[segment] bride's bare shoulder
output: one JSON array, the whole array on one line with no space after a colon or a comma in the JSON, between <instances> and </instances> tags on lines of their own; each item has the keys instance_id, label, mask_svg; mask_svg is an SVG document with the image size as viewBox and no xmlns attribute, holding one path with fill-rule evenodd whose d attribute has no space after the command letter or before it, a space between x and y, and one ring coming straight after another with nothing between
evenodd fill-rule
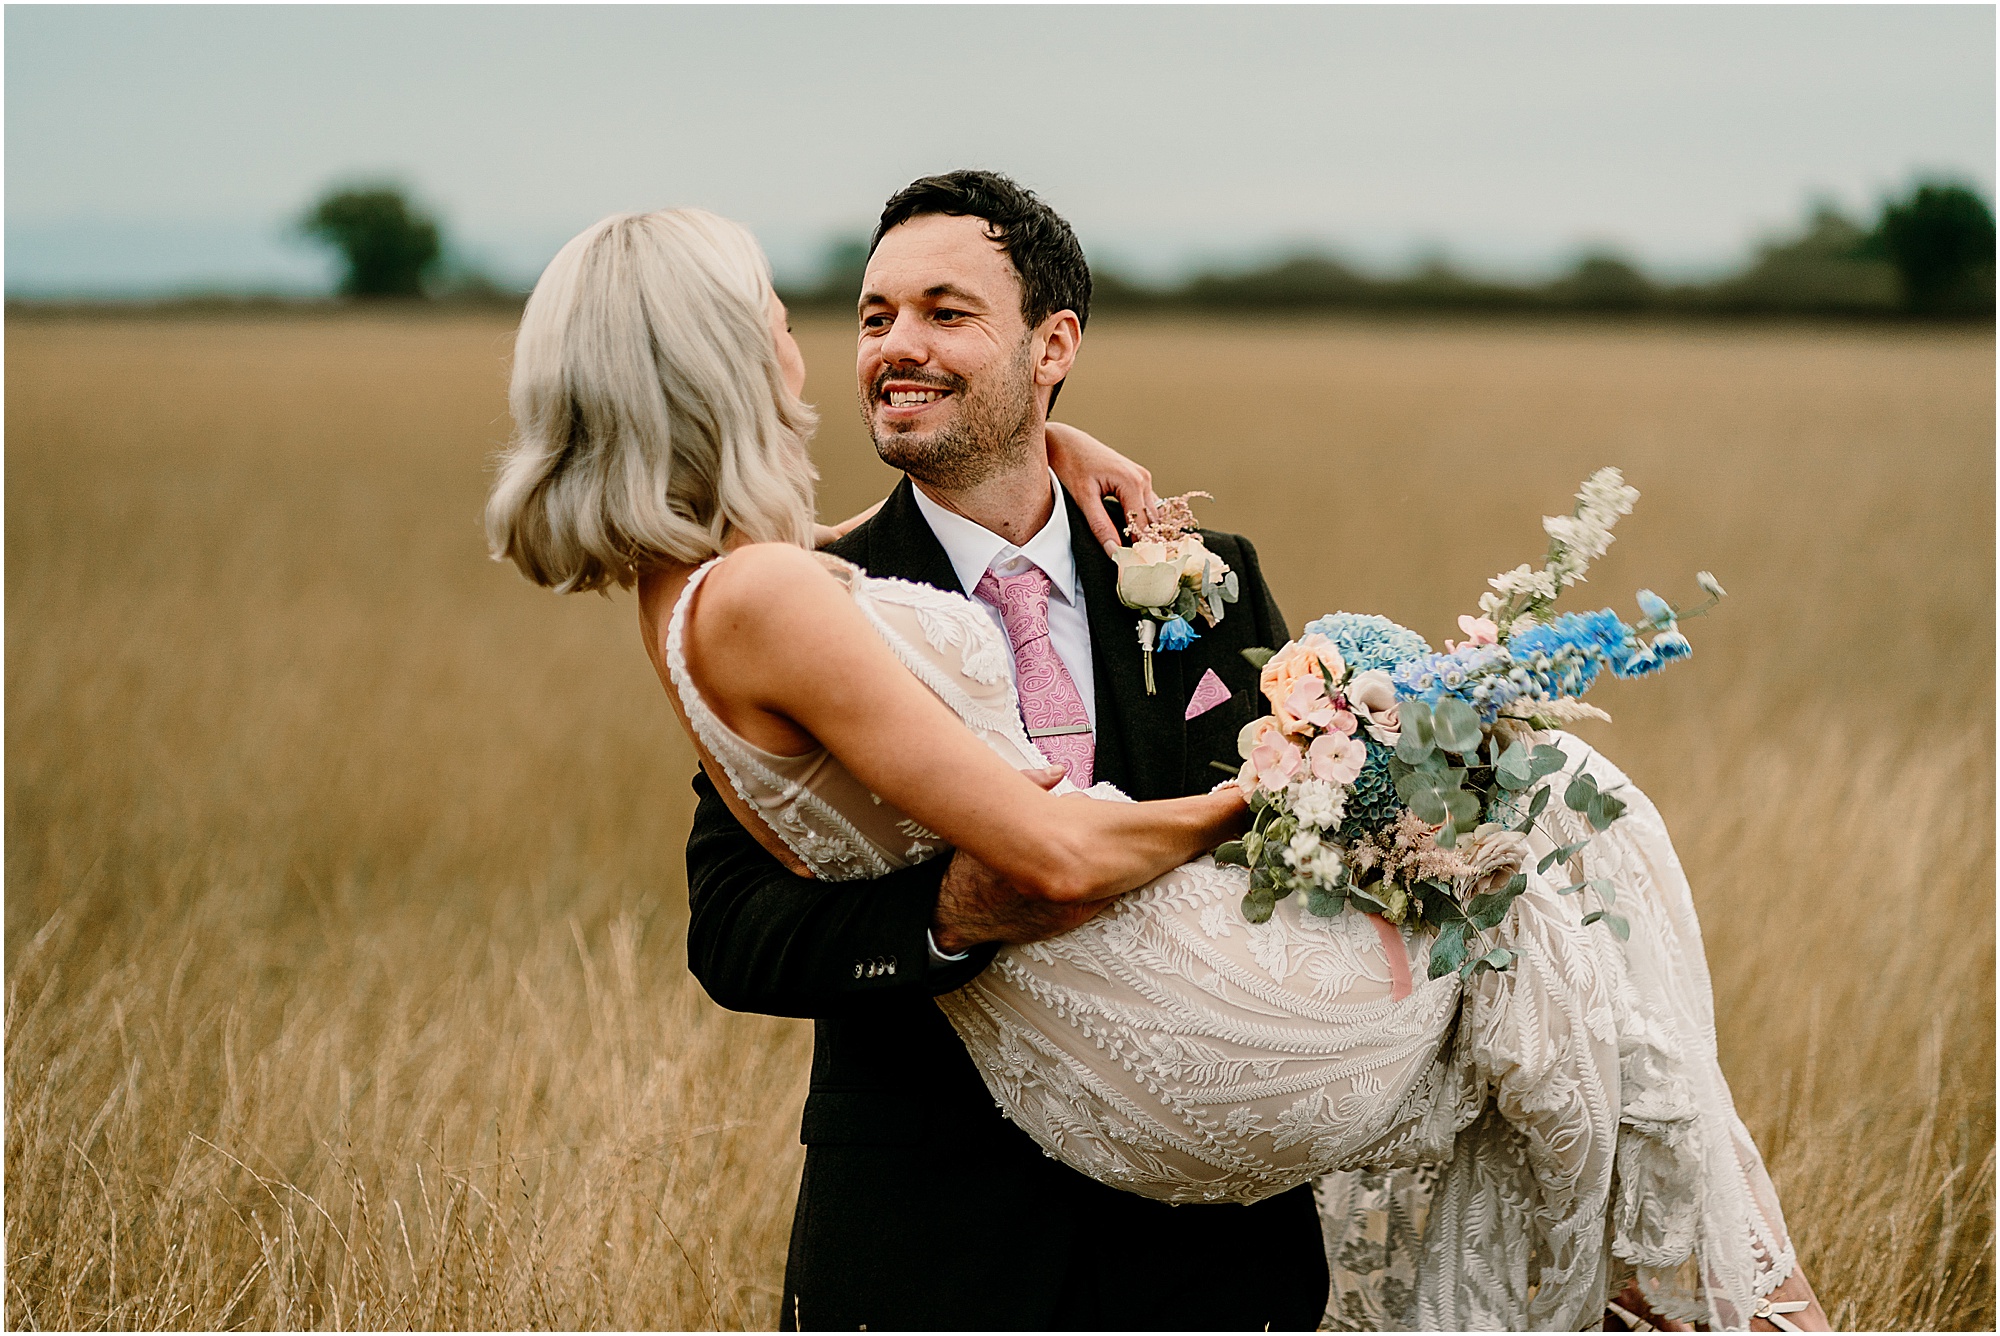
<instances>
[{"instance_id":1,"label":"bride's bare shoulder","mask_svg":"<svg viewBox=\"0 0 2000 1336\"><path fill-rule=\"evenodd\" d=\"M801 625L814 625L811 619L837 617L841 607L851 605L852 565L787 543L759 543L737 548L710 569L700 592L695 623L740 634L764 626L783 627L795 638Z\"/></svg>"}]
</instances>

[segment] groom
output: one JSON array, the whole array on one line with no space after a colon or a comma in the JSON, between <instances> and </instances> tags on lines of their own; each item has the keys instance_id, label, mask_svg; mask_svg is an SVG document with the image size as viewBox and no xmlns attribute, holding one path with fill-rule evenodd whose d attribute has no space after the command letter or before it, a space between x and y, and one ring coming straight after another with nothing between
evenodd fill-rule
<instances>
[{"instance_id":1,"label":"groom","mask_svg":"<svg viewBox=\"0 0 2000 1336\"><path fill-rule=\"evenodd\" d=\"M1071 928L1100 906L1056 905L1027 896L962 854L865 881L830 883L793 877L740 826L704 777L696 776L700 803L689 845L689 965L716 1002L734 1009L815 1019L815 1058L801 1136L807 1148L779 1320L786 1329L1313 1329L1327 1300L1327 1269L1309 1185L1255 1205L1167 1205L1103 1186L1050 1158L1002 1116L932 997L964 985L988 964L1000 944L1038 940ZM1256 674L1237 651L1289 638L1246 539L1204 532L1205 543L1238 574L1241 600L1186 650L1155 654L1156 695L1145 692L1135 614L1117 601L1114 565L1049 471L1043 426L1079 349L1092 283L1070 226L1029 192L996 173L961 171L917 181L889 200L876 231L859 308L858 393L878 453L907 474L874 518L831 547L871 572L972 594L1010 638L1025 710L1046 753L1080 785L1107 780L1141 801L1204 792L1218 779L1210 761L1234 762L1236 732L1252 718Z\"/></svg>"}]
</instances>

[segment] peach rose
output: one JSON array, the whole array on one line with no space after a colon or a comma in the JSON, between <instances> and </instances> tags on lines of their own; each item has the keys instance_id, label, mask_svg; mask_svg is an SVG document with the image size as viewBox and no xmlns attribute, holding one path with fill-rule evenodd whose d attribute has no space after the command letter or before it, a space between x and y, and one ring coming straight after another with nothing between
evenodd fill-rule
<instances>
[{"instance_id":1,"label":"peach rose","mask_svg":"<svg viewBox=\"0 0 2000 1336\"><path fill-rule=\"evenodd\" d=\"M1287 702L1301 678L1319 678L1323 669L1338 684L1345 673L1345 664L1333 642L1322 634L1314 633L1289 643L1266 663L1260 675L1259 685L1286 732L1296 732L1302 726L1299 719L1288 711Z\"/></svg>"},{"instance_id":2,"label":"peach rose","mask_svg":"<svg viewBox=\"0 0 2000 1336\"><path fill-rule=\"evenodd\" d=\"M1532 851L1526 836L1494 823L1484 823L1474 831L1460 852L1470 866L1470 872L1465 880L1462 893L1467 897L1501 890L1521 871L1531 857Z\"/></svg>"}]
</instances>

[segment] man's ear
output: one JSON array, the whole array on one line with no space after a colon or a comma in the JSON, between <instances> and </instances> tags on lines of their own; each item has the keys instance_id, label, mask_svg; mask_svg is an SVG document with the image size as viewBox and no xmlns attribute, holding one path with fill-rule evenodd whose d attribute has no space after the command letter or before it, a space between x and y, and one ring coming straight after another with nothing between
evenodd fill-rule
<instances>
[{"instance_id":1,"label":"man's ear","mask_svg":"<svg viewBox=\"0 0 2000 1336\"><path fill-rule=\"evenodd\" d=\"M1062 309L1048 317L1037 332L1039 354L1034 371L1034 383L1038 386L1055 386L1060 384L1070 372L1080 348L1081 324L1074 312Z\"/></svg>"}]
</instances>

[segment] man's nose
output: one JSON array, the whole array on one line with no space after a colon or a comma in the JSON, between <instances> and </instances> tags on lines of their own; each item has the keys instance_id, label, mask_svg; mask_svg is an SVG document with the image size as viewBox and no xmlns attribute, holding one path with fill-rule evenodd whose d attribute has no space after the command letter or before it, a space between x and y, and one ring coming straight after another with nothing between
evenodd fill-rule
<instances>
[{"instance_id":1,"label":"man's nose","mask_svg":"<svg viewBox=\"0 0 2000 1336\"><path fill-rule=\"evenodd\" d=\"M881 345L880 355L885 362L896 365L920 365L927 362L929 351L925 324L916 312L904 311L897 314Z\"/></svg>"}]
</instances>

